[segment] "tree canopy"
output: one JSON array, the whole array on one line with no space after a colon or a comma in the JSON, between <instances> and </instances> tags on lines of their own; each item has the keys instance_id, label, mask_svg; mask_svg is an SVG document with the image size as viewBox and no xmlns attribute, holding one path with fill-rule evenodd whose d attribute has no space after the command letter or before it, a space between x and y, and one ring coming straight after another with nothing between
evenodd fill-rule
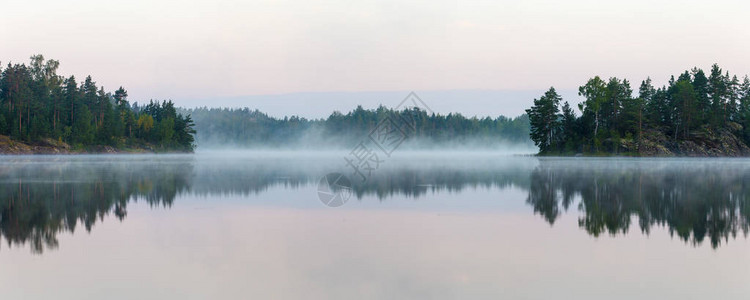
<instances>
[{"instance_id":1,"label":"tree canopy","mask_svg":"<svg viewBox=\"0 0 750 300\"><path fill-rule=\"evenodd\" d=\"M151 101L145 106L132 105L127 101L128 93L122 86L113 93L106 91L89 76L79 83L74 76L66 77L56 74L60 63L54 59L47 60L41 55L33 55L28 66L24 64L9 64L3 69L0 65L0 135L6 135L16 140L27 142L34 142L46 139L64 141L76 147L83 148L90 146L105 145L118 148L147 145L155 150L172 151L192 151L194 146L192 117L178 114L172 101Z\"/></svg>"},{"instance_id":2,"label":"tree canopy","mask_svg":"<svg viewBox=\"0 0 750 300\"><path fill-rule=\"evenodd\" d=\"M666 86L654 88L650 77L640 83L638 96L634 97L629 81L625 79L612 78L605 80L596 75L579 88L579 95L586 99L578 105L580 117L574 113L567 102L563 104L561 113L559 106L563 99L552 88L536 101L528 111L531 126L530 135L542 154L587 153L619 153L623 142L629 142L640 148L646 133L659 133L674 142L689 140L719 132L729 132L739 136L746 145L750 143L750 80L746 75L742 81L714 64L707 78L703 70L695 68L670 79Z\"/></svg>"}]
</instances>

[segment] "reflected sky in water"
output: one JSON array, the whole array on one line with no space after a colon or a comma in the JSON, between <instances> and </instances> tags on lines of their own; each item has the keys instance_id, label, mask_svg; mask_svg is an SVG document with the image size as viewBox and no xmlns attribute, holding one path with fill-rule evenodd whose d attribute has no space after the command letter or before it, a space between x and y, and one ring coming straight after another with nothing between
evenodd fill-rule
<instances>
[{"instance_id":1,"label":"reflected sky in water","mask_svg":"<svg viewBox=\"0 0 750 300\"><path fill-rule=\"evenodd\" d=\"M540 158L477 153L395 153L364 183L355 182L353 197L341 208L328 208L318 200L316 190L319 178L330 172L348 172L342 153L255 152L251 153L200 153L195 155L75 156L21 156L0 158L0 290L11 299L32 298L92 299L107 298L307 298L547 298L569 295L582 299L681 298L718 297L722 299L743 299L750 291L750 243L747 238L750 216L750 159L672 159Z\"/></svg>"}]
</instances>

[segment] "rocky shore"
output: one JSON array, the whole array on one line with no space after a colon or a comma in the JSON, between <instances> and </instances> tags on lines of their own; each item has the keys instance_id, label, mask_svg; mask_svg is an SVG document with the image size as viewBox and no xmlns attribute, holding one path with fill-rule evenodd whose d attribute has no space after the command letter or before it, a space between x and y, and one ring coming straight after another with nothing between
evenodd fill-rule
<instances>
[{"instance_id":1,"label":"rocky shore","mask_svg":"<svg viewBox=\"0 0 750 300\"><path fill-rule=\"evenodd\" d=\"M640 143L635 140L622 140L620 152L629 153L639 156L652 157L670 157L674 156L689 157L741 157L750 156L750 147L741 140L740 136L742 127L736 123L730 123L727 129L723 129L715 131L706 127L690 132L687 138L675 139L672 137L664 135L661 131L653 130L646 130Z\"/></svg>"},{"instance_id":2,"label":"rocky shore","mask_svg":"<svg viewBox=\"0 0 750 300\"><path fill-rule=\"evenodd\" d=\"M33 143L26 143L11 139L8 136L0 135L0 155L16 155L39 154L104 154L127 153L155 153L152 147L147 146L131 147L121 149L110 146L91 146L84 149L75 149L66 143L47 138Z\"/></svg>"}]
</instances>

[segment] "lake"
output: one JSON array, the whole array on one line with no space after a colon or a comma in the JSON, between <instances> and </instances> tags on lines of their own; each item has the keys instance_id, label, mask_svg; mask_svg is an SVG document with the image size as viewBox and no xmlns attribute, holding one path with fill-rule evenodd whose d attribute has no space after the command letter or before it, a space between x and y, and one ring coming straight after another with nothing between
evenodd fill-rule
<instances>
[{"instance_id":1,"label":"lake","mask_svg":"<svg viewBox=\"0 0 750 300\"><path fill-rule=\"evenodd\" d=\"M750 159L642 158L542 158L483 152L400 152L355 171L345 160L349 151L319 152L266 151L244 152L225 151L180 155L0 156L0 289L3 299L411 299L539 299L562 298L589 299L746 299L750 292Z\"/></svg>"}]
</instances>

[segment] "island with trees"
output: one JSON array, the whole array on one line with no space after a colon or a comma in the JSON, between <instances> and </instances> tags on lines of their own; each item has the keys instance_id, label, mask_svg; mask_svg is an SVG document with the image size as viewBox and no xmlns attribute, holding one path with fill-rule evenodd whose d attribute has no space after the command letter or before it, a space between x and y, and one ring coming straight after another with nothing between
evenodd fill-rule
<instances>
[{"instance_id":1,"label":"island with trees","mask_svg":"<svg viewBox=\"0 0 750 300\"><path fill-rule=\"evenodd\" d=\"M640 84L638 96L634 97L629 81L625 79L612 78L605 80L597 76L591 79L579 88L579 95L585 98L578 106L580 116L552 87L539 98L527 112L530 123L530 137L540 149L540 155L576 155L693 156L750 156L750 80L746 75L742 81L714 64L708 74L697 67L669 79L667 86L655 88L649 77Z\"/></svg>"},{"instance_id":2,"label":"island with trees","mask_svg":"<svg viewBox=\"0 0 750 300\"><path fill-rule=\"evenodd\" d=\"M194 148L194 125L190 116L179 114L172 101L150 101L147 105L129 104L127 91L121 87L112 93L97 85L89 75L80 84L74 76L65 78L56 73L60 63L56 60L45 60L42 55L33 55L29 64L8 64L4 68L0 66L0 153L11 154L56 153L171 152L192 152Z\"/></svg>"}]
</instances>

